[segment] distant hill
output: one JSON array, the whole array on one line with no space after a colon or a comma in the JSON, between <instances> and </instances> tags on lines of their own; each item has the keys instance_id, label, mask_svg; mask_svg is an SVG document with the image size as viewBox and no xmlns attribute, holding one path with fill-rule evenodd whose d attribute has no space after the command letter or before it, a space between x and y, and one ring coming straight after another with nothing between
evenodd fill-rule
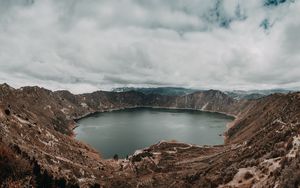
<instances>
[{"instance_id":1,"label":"distant hill","mask_svg":"<svg viewBox=\"0 0 300 188\"><path fill-rule=\"evenodd\" d=\"M179 96L186 95L199 91L203 91L205 90L176 87L166 87L146 88L125 87L119 87L121 88L116 88L111 91L116 92L120 92L137 91L146 94L156 94L170 96ZM267 90L240 90L224 91L227 95L233 98L238 100L243 99L251 100L252 99L258 99L271 94L277 93L281 93L286 94L290 92L293 92L293 90L277 89L271 89Z\"/></svg>"},{"instance_id":2,"label":"distant hill","mask_svg":"<svg viewBox=\"0 0 300 188\"><path fill-rule=\"evenodd\" d=\"M170 96L180 96L190 94L200 90L184 88L176 87L165 87L147 88L142 88L126 87L122 87L120 88L116 88L111 91L116 92L122 92L133 91L137 91L146 94L156 94Z\"/></svg>"},{"instance_id":3,"label":"distant hill","mask_svg":"<svg viewBox=\"0 0 300 188\"><path fill-rule=\"evenodd\" d=\"M286 94L291 92L295 92L293 90L277 89L271 89L269 90L251 90L245 91L241 90L225 91L223 92L225 93L229 96L233 98L238 100L243 99L258 99L271 94L278 93Z\"/></svg>"}]
</instances>

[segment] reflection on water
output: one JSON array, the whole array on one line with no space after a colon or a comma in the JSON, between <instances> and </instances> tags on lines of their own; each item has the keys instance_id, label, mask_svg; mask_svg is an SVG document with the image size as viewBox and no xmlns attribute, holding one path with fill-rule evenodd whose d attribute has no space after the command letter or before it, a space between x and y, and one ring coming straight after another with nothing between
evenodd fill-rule
<instances>
[{"instance_id":1,"label":"reflection on water","mask_svg":"<svg viewBox=\"0 0 300 188\"><path fill-rule=\"evenodd\" d=\"M77 136L76 138L85 142L97 149L101 153L104 158L111 158L114 154L118 154L121 158L131 154L137 149L143 148L151 145L161 140L176 140L182 142L203 145L223 144L223 137L218 136L224 132L226 123L232 121L232 118L221 114L184 110L170 110L143 108L137 108L135 109L130 109L96 114L83 119L78 122L79 127L75 129Z\"/></svg>"}]
</instances>

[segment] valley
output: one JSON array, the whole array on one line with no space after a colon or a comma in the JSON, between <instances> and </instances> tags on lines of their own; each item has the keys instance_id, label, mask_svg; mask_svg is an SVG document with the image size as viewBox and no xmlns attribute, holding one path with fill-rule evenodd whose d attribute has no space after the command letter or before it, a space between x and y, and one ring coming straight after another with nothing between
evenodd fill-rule
<instances>
[{"instance_id":1,"label":"valley","mask_svg":"<svg viewBox=\"0 0 300 188\"><path fill-rule=\"evenodd\" d=\"M9 181L18 184L23 183L64 187L176 187L252 187L292 187L299 184L299 167L300 93L281 94L273 94L256 100L236 100L222 92L215 90L202 91L182 96L165 96L153 94L147 95L133 91L116 93L100 91L87 94L74 95L67 91L52 91L38 87L26 87L15 89L4 83L0 88L0 124L1 144L9 148L19 159L29 163L28 171ZM203 146L171 141L162 141L137 151L127 159L103 159L95 149L75 139L73 130L76 126L75 121L90 114L120 109L142 107L148 106L166 108L195 109L226 114L236 117L225 134L225 145Z\"/></svg>"}]
</instances>

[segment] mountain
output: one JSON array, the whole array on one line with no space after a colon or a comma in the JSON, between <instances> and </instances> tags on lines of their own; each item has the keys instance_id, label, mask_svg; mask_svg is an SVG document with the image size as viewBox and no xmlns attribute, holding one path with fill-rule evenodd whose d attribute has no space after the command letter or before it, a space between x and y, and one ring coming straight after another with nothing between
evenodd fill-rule
<instances>
[{"instance_id":1,"label":"mountain","mask_svg":"<svg viewBox=\"0 0 300 188\"><path fill-rule=\"evenodd\" d=\"M116 88L111 91L116 92L120 92L135 91L140 92L144 94L155 94L173 96L177 96L190 94L197 91L200 91L195 89L191 89L176 87L166 87L148 88L142 88L126 87L122 87L120 88Z\"/></svg>"},{"instance_id":2,"label":"mountain","mask_svg":"<svg viewBox=\"0 0 300 188\"><path fill-rule=\"evenodd\" d=\"M224 93L225 93L231 97L238 100L243 99L249 99L247 100L254 99L258 99L263 97L269 95L276 93L281 93L286 94L290 92L296 92L292 90L280 89L270 89L268 90L250 90L246 91L242 90L224 91Z\"/></svg>"},{"instance_id":3,"label":"mountain","mask_svg":"<svg viewBox=\"0 0 300 188\"><path fill-rule=\"evenodd\" d=\"M67 91L52 91L38 87L26 87L15 89L4 83L0 88L0 169L8 169L5 173L0 170L0 181L4 187L11 185L31 185L39 187L46 185L50 187L192 187L293 187L299 186L300 172L299 164L300 130L300 93L274 94L259 99L249 100L237 100L218 90L199 91L181 96L172 96L153 94L145 94L137 91L115 92L99 91L85 94L75 95ZM225 144L216 146L201 146L175 142L162 141L146 148L140 150L130 156L128 160L104 160L99 153L89 146L74 139L73 130L75 126L75 120L86 116L92 113L127 108L141 107L143 106L152 107L193 109L223 113L234 116L235 120L228 125L228 129L225 134Z\"/></svg>"},{"instance_id":4,"label":"mountain","mask_svg":"<svg viewBox=\"0 0 300 188\"><path fill-rule=\"evenodd\" d=\"M119 88L115 88L111 91L114 92L122 92L135 91L140 92L147 95L148 94L154 94L172 96L180 96L184 95L191 94L198 91L205 91L207 90L193 89L184 88L176 87L165 87L149 88L145 88L125 87L121 87ZM258 99L271 94L278 93L284 93L295 92L294 90L278 89L270 89L266 90L240 90L224 91L224 93L233 98L238 100L243 99Z\"/></svg>"}]
</instances>

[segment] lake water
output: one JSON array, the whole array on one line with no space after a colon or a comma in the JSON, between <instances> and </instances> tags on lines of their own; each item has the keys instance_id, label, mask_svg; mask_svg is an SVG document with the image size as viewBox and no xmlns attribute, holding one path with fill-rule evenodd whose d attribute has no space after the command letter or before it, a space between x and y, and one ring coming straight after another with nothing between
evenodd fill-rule
<instances>
[{"instance_id":1,"label":"lake water","mask_svg":"<svg viewBox=\"0 0 300 188\"><path fill-rule=\"evenodd\" d=\"M114 154L117 154L123 158L133 153L135 150L147 147L160 141L161 140L175 140L181 142L203 145L210 145L223 144L223 137L219 135L224 132L227 123L233 120L232 118L221 114L204 112L189 110L173 110L142 108L135 108L110 112L98 113L80 120L77 123L79 127L75 129L76 138L90 145L98 150L104 158L112 158Z\"/></svg>"}]
</instances>

